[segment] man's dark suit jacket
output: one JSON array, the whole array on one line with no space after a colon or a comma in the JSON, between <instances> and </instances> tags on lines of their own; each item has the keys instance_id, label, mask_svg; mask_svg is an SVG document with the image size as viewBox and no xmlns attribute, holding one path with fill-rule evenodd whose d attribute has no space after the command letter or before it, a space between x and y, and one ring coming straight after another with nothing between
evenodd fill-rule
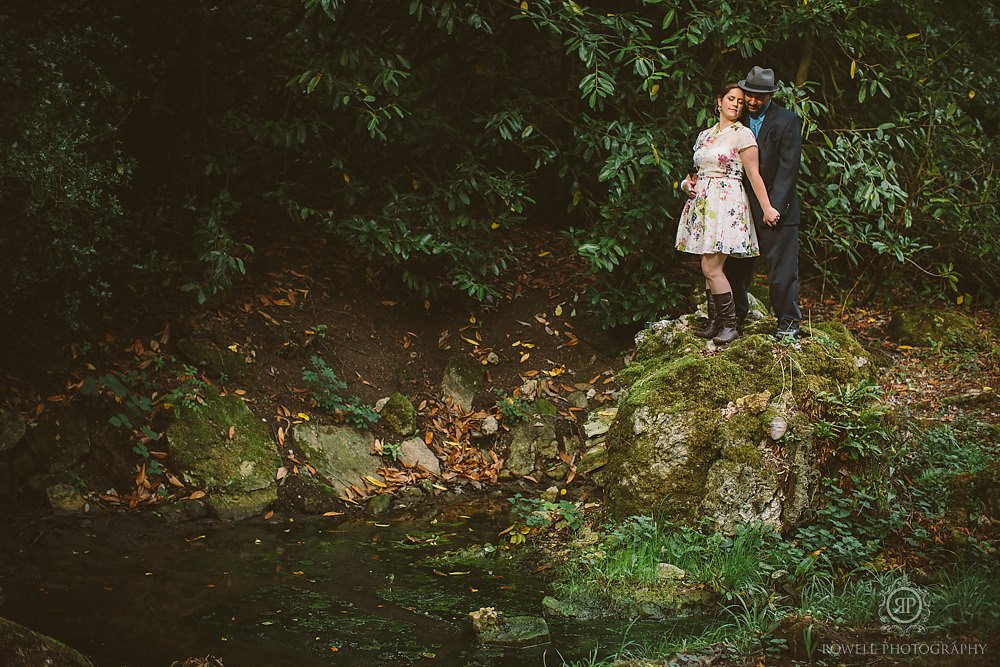
<instances>
[{"instance_id":1,"label":"man's dark suit jacket","mask_svg":"<svg viewBox=\"0 0 1000 667\"><path fill-rule=\"evenodd\" d=\"M800 165L802 141L801 136L801 122L797 115L781 106L772 100L758 134L759 162L760 173L772 205L780 214L779 226L797 226L800 222L799 200L796 191L796 183ZM746 187L755 224L761 225L763 219L761 207L752 188L747 180ZM749 127L749 118L743 117L743 124Z\"/></svg>"}]
</instances>

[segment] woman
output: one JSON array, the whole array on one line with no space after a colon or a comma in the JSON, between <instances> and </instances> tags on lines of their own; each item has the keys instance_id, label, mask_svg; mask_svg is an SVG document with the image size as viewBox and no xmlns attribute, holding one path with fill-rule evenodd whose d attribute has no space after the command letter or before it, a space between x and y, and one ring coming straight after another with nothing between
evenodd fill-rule
<instances>
[{"instance_id":1,"label":"woman","mask_svg":"<svg viewBox=\"0 0 1000 667\"><path fill-rule=\"evenodd\" d=\"M696 333L702 338L712 338L716 344L728 343L738 336L736 314L731 287L723 271L727 256L747 257L759 255L759 248L743 180L744 170L762 207L764 223L773 225L780 215L771 205L758 168L758 151L756 141L751 130L739 122L744 102L744 93L735 82L721 87L717 100L718 122L711 128L700 133L694 147L694 161L698 175L685 177L682 188L690 197L682 212L675 245L679 251L701 255L701 268L706 280L709 320L707 328Z\"/></svg>"}]
</instances>

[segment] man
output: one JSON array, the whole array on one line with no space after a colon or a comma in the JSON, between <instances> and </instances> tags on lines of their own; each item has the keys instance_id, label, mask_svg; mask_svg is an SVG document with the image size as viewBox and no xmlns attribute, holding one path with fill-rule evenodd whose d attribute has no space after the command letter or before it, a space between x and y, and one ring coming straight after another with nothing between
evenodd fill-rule
<instances>
[{"instance_id":1,"label":"man","mask_svg":"<svg viewBox=\"0 0 1000 667\"><path fill-rule=\"evenodd\" d=\"M799 336L802 316L798 304L798 228L800 221L800 210L796 187L801 157L801 120L792 112L778 105L771 97L777 89L773 70L754 66L738 85L745 93L743 124L749 127L757 138L760 172L771 203L780 213L780 219L774 226L764 224L760 205L751 187L746 187L755 224L762 257L767 261L771 304L778 322L776 337ZM738 320L742 324L749 310L748 289L754 276L754 258L729 257L723 269L732 286Z\"/></svg>"}]
</instances>

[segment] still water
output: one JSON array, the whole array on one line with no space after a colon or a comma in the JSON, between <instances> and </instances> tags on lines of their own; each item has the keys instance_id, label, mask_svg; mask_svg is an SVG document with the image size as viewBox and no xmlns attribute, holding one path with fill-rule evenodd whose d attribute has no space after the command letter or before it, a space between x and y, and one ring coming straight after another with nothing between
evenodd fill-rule
<instances>
[{"instance_id":1,"label":"still water","mask_svg":"<svg viewBox=\"0 0 1000 667\"><path fill-rule=\"evenodd\" d=\"M497 533L507 525L503 501L485 500L470 504L453 504L420 517L340 521L283 517L225 526L186 525L170 531L153 525L135 531L132 517L52 524L51 520L23 524L0 533L0 584L4 595L0 615L52 636L81 651L100 666L154 666L212 653L230 667L257 665L558 665L619 647L627 632L629 640L652 641L669 629L654 623L630 625L627 619L584 623L549 619L551 642L524 648L479 646L470 628L467 612L489 605L509 614L541 615L541 600L548 592L546 563L512 560L500 550L482 559L474 555L490 552L498 542ZM474 554L471 558L448 558L456 550Z\"/></svg>"}]
</instances>

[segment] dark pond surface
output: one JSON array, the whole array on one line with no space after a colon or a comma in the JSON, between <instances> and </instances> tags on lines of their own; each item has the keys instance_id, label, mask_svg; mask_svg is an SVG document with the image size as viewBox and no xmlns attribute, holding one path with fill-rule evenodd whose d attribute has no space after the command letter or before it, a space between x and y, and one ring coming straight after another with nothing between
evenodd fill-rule
<instances>
[{"instance_id":1,"label":"dark pond surface","mask_svg":"<svg viewBox=\"0 0 1000 667\"><path fill-rule=\"evenodd\" d=\"M469 625L467 612L489 605L510 614L541 615L541 598L549 592L541 566L500 557L463 565L432 560L447 551L495 543L504 523L502 501L482 501L467 505L452 505L428 517L340 522L295 517L225 526L188 526L167 530L132 517L104 518L70 524L49 520L6 525L0 532L0 584L4 597L0 615L66 642L103 666L152 666L209 654L222 658L227 667L250 665L557 665L589 656L596 646L617 649L627 630L630 641L655 641L671 628L655 622L630 626L627 619L586 623L549 620L552 642L527 648L479 647Z\"/></svg>"}]
</instances>

